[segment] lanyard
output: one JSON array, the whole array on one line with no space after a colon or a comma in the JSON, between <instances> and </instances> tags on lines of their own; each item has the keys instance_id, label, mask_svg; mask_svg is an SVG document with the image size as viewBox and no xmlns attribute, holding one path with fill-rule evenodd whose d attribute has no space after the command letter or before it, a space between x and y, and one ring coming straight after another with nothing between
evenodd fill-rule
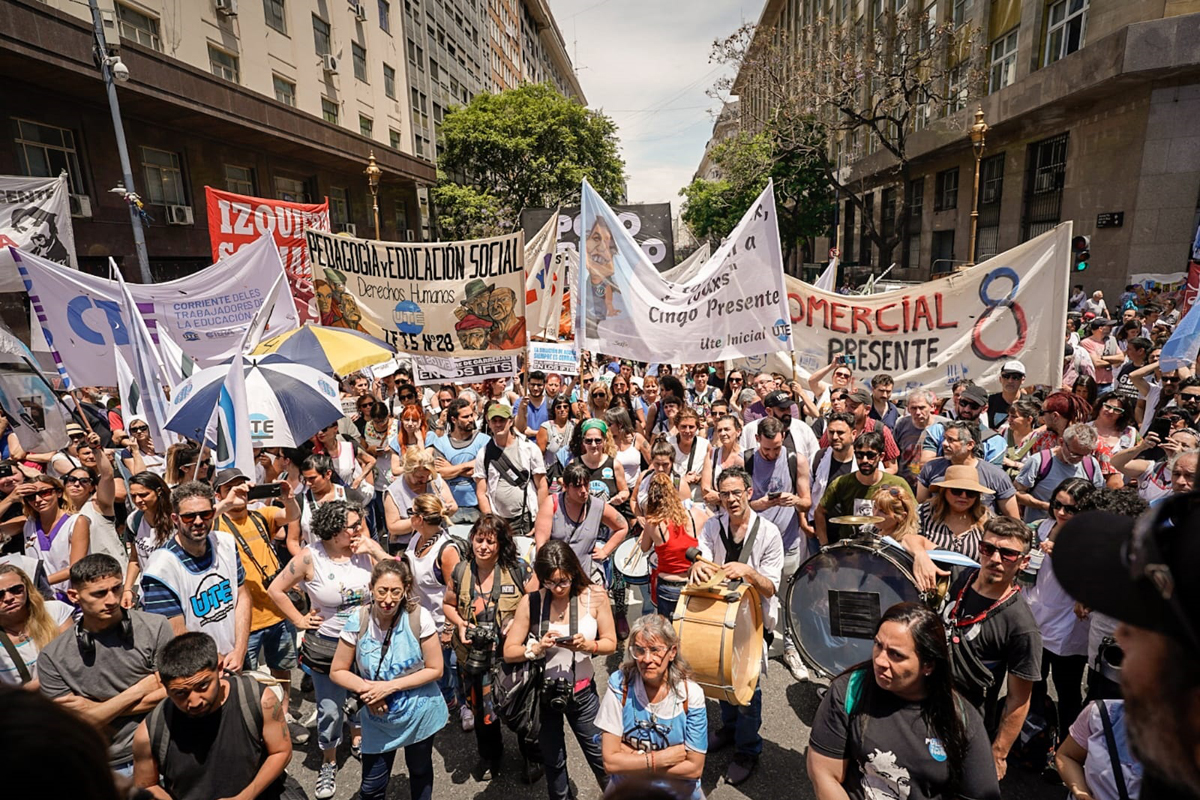
<instances>
[{"instance_id":1,"label":"lanyard","mask_svg":"<svg viewBox=\"0 0 1200 800\"><path fill-rule=\"evenodd\" d=\"M950 621L955 628L965 628L983 621L993 611L1013 595L1020 591L1019 586L1011 586L1003 596L982 612L966 619L959 619L958 614L962 599L966 591L973 582L973 575L972 579L965 581L956 598L950 613Z\"/></svg>"}]
</instances>

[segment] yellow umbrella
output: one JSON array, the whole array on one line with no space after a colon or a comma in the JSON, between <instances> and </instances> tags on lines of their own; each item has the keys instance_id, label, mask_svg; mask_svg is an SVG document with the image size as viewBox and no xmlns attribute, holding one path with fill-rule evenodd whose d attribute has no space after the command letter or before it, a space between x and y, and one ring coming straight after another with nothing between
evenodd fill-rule
<instances>
[{"instance_id":1,"label":"yellow umbrella","mask_svg":"<svg viewBox=\"0 0 1200 800\"><path fill-rule=\"evenodd\" d=\"M304 364L327 374L344 376L370 366L390 360L395 356L396 350L388 344L365 333L345 328L316 325L311 323L264 340L253 350L252 355L278 354L295 363Z\"/></svg>"}]
</instances>

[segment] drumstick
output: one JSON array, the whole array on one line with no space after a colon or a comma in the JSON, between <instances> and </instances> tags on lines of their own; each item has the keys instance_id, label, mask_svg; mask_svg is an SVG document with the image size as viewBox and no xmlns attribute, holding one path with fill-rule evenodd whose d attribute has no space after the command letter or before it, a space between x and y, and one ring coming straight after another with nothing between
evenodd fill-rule
<instances>
[{"instance_id":1,"label":"drumstick","mask_svg":"<svg viewBox=\"0 0 1200 800\"><path fill-rule=\"evenodd\" d=\"M640 548L633 548L630 554L625 561L623 566L627 568L640 556L643 554Z\"/></svg>"},{"instance_id":2,"label":"drumstick","mask_svg":"<svg viewBox=\"0 0 1200 800\"><path fill-rule=\"evenodd\" d=\"M694 563L701 563L709 565L715 568L719 571L723 570L723 565L717 563L702 557L700 548L692 547L685 550L685 557L690 561Z\"/></svg>"}]
</instances>

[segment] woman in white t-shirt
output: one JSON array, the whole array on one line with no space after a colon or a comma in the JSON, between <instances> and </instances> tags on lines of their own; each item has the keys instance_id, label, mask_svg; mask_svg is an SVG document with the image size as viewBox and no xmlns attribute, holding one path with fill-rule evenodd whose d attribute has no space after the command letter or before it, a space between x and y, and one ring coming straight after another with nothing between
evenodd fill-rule
<instances>
[{"instance_id":1,"label":"woman in white t-shirt","mask_svg":"<svg viewBox=\"0 0 1200 800\"><path fill-rule=\"evenodd\" d=\"M78 530L75 524L77 516L68 512L62 481L43 474L30 483L21 485L17 491L25 491L25 517L23 528L26 555L43 561L48 580L58 599L66 601L70 566L87 554L89 549L89 538L87 530Z\"/></svg>"},{"instance_id":2,"label":"woman in white t-shirt","mask_svg":"<svg viewBox=\"0 0 1200 800\"><path fill-rule=\"evenodd\" d=\"M166 544L173 532L171 517L170 489L164 479L151 471L143 471L132 476L129 481L128 496L135 509L129 516L126 523L127 535L132 538L132 543L121 603L124 608L134 607L142 565L146 563L153 552Z\"/></svg>"},{"instance_id":3,"label":"woman in white t-shirt","mask_svg":"<svg viewBox=\"0 0 1200 800\"><path fill-rule=\"evenodd\" d=\"M40 650L72 624L72 609L68 604L53 600L44 600L36 590L30 577L14 564L0 564L0 659L0 686L23 686L26 690L36 691L39 687L37 676L37 661ZM10 650L15 651L20 663L12 657Z\"/></svg>"}]
</instances>

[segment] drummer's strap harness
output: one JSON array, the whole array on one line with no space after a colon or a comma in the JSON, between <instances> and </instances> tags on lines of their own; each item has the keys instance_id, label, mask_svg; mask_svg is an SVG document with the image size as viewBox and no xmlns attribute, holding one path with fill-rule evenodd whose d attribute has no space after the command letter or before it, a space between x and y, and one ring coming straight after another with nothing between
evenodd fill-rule
<instances>
[{"instance_id":1,"label":"drummer's strap harness","mask_svg":"<svg viewBox=\"0 0 1200 800\"><path fill-rule=\"evenodd\" d=\"M528 484L532 476L530 470L517 468L508 457L504 450L490 438L484 450L484 471L486 475L490 467L495 466L499 477L511 486L522 490L522 503L521 514L522 518L528 518Z\"/></svg>"},{"instance_id":2,"label":"drummer's strap harness","mask_svg":"<svg viewBox=\"0 0 1200 800\"><path fill-rule=\"evenodd\" d=\"M946 608L945 621L953 676L956 682L977 694L986 694L996 679L994 674L979 657L969 642L975 637L968 630L983 622L988 616L1009 604L1019 592L1019 587L1014 585L1000 598L982 612L966 618L961 617L962 600L978 573L978 569L966 571L961 579L961 586L952 604Z\"/></svg>"},{"instance_id":3,"label":"drummer's strap harness","mask_svg":"<svg viewBox=\"0 0 1200 800\"><path fill-rule=\"evenodd\" d=\"M756 516L753 524L749 533L741 543L735 542L726 529L723 523L719 521L720 536L725 549L726 562L732 560L741 563L747 563L752 554L754 544L762 517Z\"/></svg>"}]
</instances>

